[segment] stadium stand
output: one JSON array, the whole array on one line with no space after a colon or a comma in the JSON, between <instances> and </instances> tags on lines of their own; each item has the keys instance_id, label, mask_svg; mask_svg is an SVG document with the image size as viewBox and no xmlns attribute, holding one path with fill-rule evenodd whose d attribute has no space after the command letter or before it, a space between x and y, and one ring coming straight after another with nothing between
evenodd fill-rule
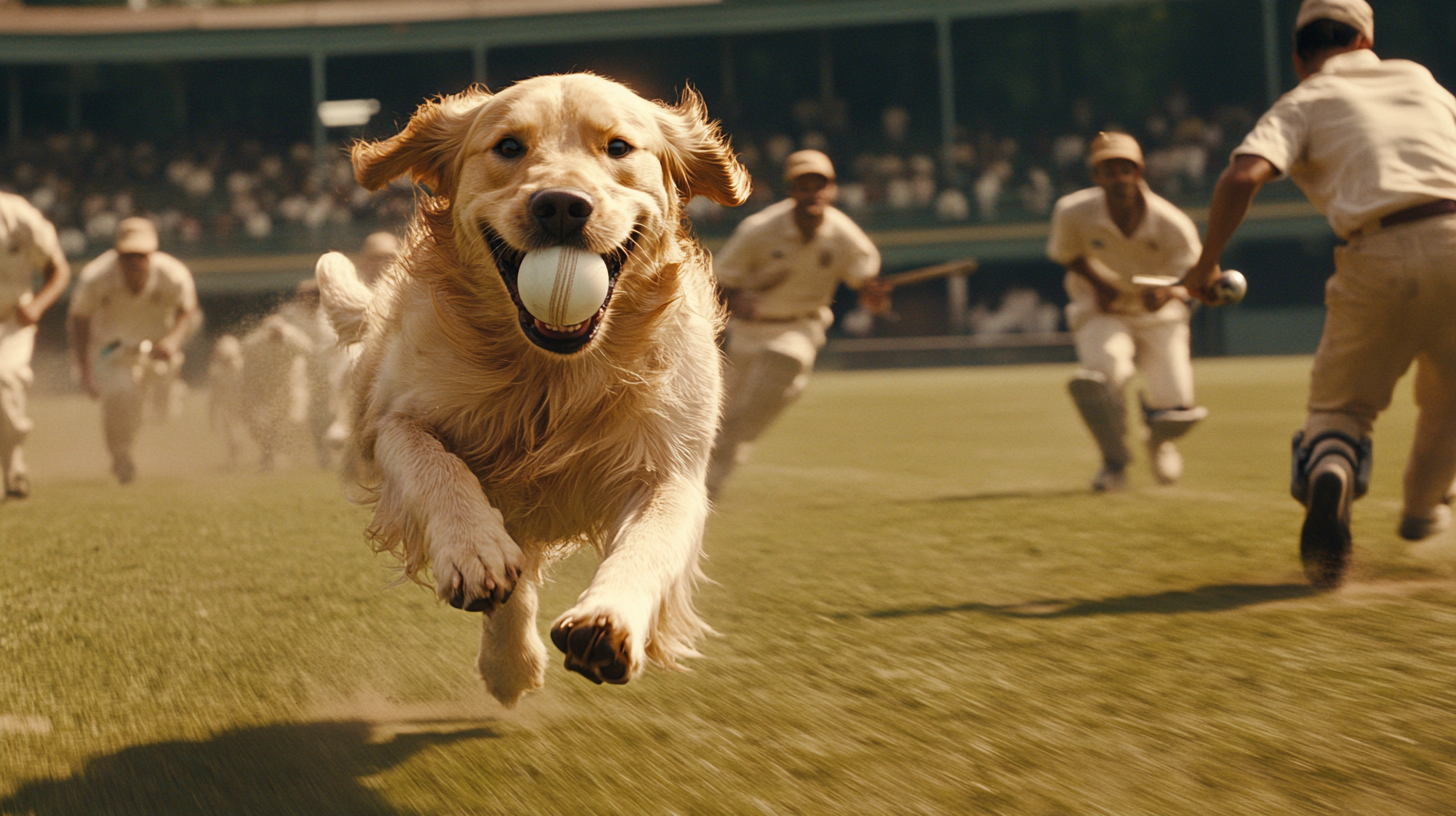
<instances>
[{"instance_id":1,"label":"stadium stand","mask_svg":"<svg viewBox=\"0 0 1456 816\"><path fill-rule=\"evenodd\" d=\"M868 227L892 270L964 256L981 258L982 270L960 292L931 285L896 295L901 321L876 332L907 335L973 331L973 311L996 312L1008 291L1028 287L1046 301L1060 302L1060 270L1042 259L1047 213L1056 196L1086 183L1080 156L1086 139L1104 127L1132 131L1147 146L1150 183L1199 218L1213 177L1258 110L1294 81L1283 51L1294 5L1273 0L1040 0L1032 11L997 0L839 0L499 0L285 2L247 5L112 0L82 7L60 0L8 5L0 20L4 136L0 183L40 204L61 227L68 251L80 259L101 251L110 224L135 211L155 216L169 248L190 261L214 313L243 313L306 276L319 249L354 246L369 231L402 227L413 201L407 185L370 196L352 183L341 148L353 139L391 134L423 97L483 82L495 87L538 73L591 69L626 81L646 94L670 100L686 84L698 88L732 135L758 185L750 206L731 212L695 201L693 222L711 248L743 215L777 198L778 162L792 149L818 146L833 155L843 174L842 206ZM1244 309L1317 309L1332 237L1321 219L1286 184L1263 195L1229 260L1249 268L1279 268L1280 273L1259 278ZM1444 45L1456 23L1425 0L1392 0L1382 10L1382 53L1416 56L1448 83L1456 74L1456 60ZM381 112L363 127L327 128L314 113L320 101L376 97ZM1199 328L1203 351L1235 350L1217 325Z\"/></svg>"}]
</instances>

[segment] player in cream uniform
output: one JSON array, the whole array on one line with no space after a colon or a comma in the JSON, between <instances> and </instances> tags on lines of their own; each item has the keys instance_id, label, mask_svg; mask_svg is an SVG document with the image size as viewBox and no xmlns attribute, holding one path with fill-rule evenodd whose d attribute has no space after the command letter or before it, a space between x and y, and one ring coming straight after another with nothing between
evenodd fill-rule
<instances>
[{"instance_id":1,"label":"player in cream uniform","mask_svg":"<svg viewBox=\"0 0 1456 816\"><path fill-rule=\"evenodd\" d=\"M319 440L321 465L335 452L342 449L347 442L352 423L353 364L361 352L362 347L359 343L340 347L335 336L328 344L320 347L318 353L321 363L319 371L326 372L329 400L327 409L330 415ZM400 243L394 232L380 231L366 236L357 259L356 269L361 281L371 288L377 285L397 259L401 251ZM324 316L325 325L331 337L334 332Z\"/></svg>"},{"instance_id":2,"label":"player in cream uniform","mask_svg":"<svg viewBox=\"0 0 1456 816\"><path fill-rule=\"evenodd\" d=\"M861 302L871 311L881 311L889 304L885 291L874 285L881 259L873 243L847 215L832 206L837 190L832 162L820 151L804 150L791 154L785 162L785 180L790 186L789 197L744 220L713 258L714 271L723 289L731 316L728 328L724 416L711 459L707 481L710 495L716 495L732 469L746 458L751 443L802 393L833 318L829 305L840 283L861 291Z\"/></svg>"},{"instance_id":3,"label":"player in cream uniform","mask_svg":"<svg viewBox=\"0 0 1456 816\"><path fill-rule=\"evenodd\" d=\"M1187 215L1149 189L1142 178L1143 156L1137 141L1123 133L1102 133L1090 144L1088 161L1095 186L1060 198L1054 209L1047 252L1052 260L1068 268L1065 283L1070 299L1065 315L1075 338L1079 369L1068 386L1075 403L1101 451L1103 462L1091 485L1099 492L1124 488L1126 466L1132 458L1126 442L1125 386L1138 369L1147 383L1143 411L1147 427L1146 442L1154 475L1161 484L1173 484L1182 474L1182 459L1173 442L1208 414L1195 405L1189 347L1188 293L1179 286L1150 287L1133 284L1134 276L1155 276L1176 279L1200 253L1198 231Z\"/></svg>"},{"instance_id":4,"label":"player in cream uniform","mask_svg":"<svg viewBox=\"0 0 1456 816\"><path fill-rule=\"evenodd\" d=\"M1301 83L1278 100L1237 149L1214 190L1205 250L1184 280L1191 291L1208 300L1221 253L1263 184L1287 173L1348 243L1335 250L1335 272L1326 285L1326 319L1313 364L1306 422L1294 439L1291 492L1307 509L1301 536L1301 557L1312 584L1334 587L1342 580L1351 550L1350 505L1366 491L1373 459L1369 436L1377 415L1389 405L1396 382L1416 362L1415 395L1420 414L1404 479L1404 507L1398 533L1414 541L1444 529L1450 522L1448 503L1456 466L1456 99L1423 67L1407 60L1382 60L1373 52L1374 13L1365 0L1305 0L1297 16L1294 61Z\"/></svg>"},{"instance_id":5,"label":"player in cream uniform","mask_svg":"<svg viewBox=\"0 0 1456 816\"><path fill-rule=\"evenodd\" d=\"M0 192L0 474L3 478L3 497L22 498L29 495L31 487L22 445L33 427L26 406L27 389L34 379L30 364L34 348L37 321L67 288L71 277L70 268L60 247L54 226L33 206L19 196ZM39 292L33 292L34 278L39 271L45 279Z\"/></svg>"},{"instance_id":6,"label":"player in cream uniform","mask_svg":"<svg viewBox=\"0 0 1456 816\"><path fill-rule=\"evenodd\" d=\"M104 434L117 480L127 484L136 476L131 450L149 396L159 416L168 417L177 411L181 385L178 378L184 358L180 349L201 321L192 274L180 260L159 251L156 228L145 218L126 218L119 224L114 247L83 268L67 317L71 345L85 393L101 401Z\"/></svg>"}]
</instances>

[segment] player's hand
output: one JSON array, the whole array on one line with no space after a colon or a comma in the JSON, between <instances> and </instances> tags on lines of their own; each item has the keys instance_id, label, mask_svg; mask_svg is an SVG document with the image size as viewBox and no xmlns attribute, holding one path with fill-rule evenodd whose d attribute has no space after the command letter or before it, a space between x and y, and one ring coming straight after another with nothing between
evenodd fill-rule
<instances>
[{"instance_id":1,"label":"player's hand","mask_svg":"<svg viewBox=\"0 0 1456 816\"><path fill-rule=\"evenodd\" d=\"M732 316L742 319L753 319L757 310L757 298L750 293L736 289L723 289L723 296L726 308Z\"/></svg>"},{"instance_id":2,"label":"player's hand","mask_svg":"<svg viewBox=\"0 0 1456 816\"><path fill-rule=\"evenodd\" d=\"M1096 296L1096 300L1099 311L1103 313L1110 313L1115 302L1121 293L1116 287L1110 285L1100 281L1094 281L1093 284Z\"/></svg>"},{"instance_id":3,"label":"player's hand","mask_svg":"<svg viewBox=\"0 0 1456 816\"><path fill-rule=\"evenodd\" d=\"M1162 287L1154 287L1144 290L1142 294L1143 302L1146 309L1151 312L1159 311L1171 300L1175 299L1187 301L1190 297L1190 291L1182 285Z\"/></svg>"},{"instance_id":4,"label":"player's hand","mask_svg":"<svg viewBox=\"0 0 1456 816\"><path fill-rule=\"evenodd\" d=\"M879 315L884 314L889 311L891 305L890 294L890 288L882 281L873 278L866 281L860 288L858 294L860 304L864 309L872 314Z\"/></svg>"},{"instance_id":5,"label":"player's hand","mask_svg":"<svg viewBox=\"0 0 1456 816\"><path fill-rule=\"evenodd\" d=\"M170 361L179 353L180 349L176 341L169 338L165 338L153 344L149 356L153 359L166 361Z\"/></svg>"},{"instance_id":6,"label":"player's hand","mask_svg":"<svg viewBox=\"0 0 1456 816\"><path fill-rule=\"evenodd\" d=\"M1179 284L1185 289L1189 296L1210 305L1216 305L1216 297L1212 289L1212 285L1221 272L1217 263L1207 264L1199 263L1187 271Z\"/></svg>"},{"instance_id":7,"label":"player's hand","mask_svg":"<svg viewBox=\"0 0 1456 816\"><path fill-rule=\"evenodd\" d=\"M25 327L37 324L40 320L43 314L44 310L37 307L30 303L27 303L16 306L15 311L15 318L17 322L21 327Z\"/></svg>"}]
</instances>

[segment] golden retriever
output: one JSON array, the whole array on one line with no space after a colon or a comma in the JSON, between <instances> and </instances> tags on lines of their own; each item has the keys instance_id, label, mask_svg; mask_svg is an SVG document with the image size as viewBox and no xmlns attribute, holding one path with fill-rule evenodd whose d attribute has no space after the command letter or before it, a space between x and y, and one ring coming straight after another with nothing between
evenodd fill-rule
<instances>
[{"instance_id":1,"label":"golden retriever","mask_svg":"<svg viewBox=\"0 0 1456 816\"><path fill-rule=\"evenodd\" d=\"M691 606L708 506L703 478L721 407L721 363L714 337L722 322L706 255L685 230L684 204L698 194L729 207L744 202L750 180L694 92L674 107L645 100L620 84L588 73L530 78L493 95L480 87L425 103L398 136L352 149L356 178L374 190L405 174L426 187L402 257L372 291L361 284L348 260L338 252L322 256L316 269L325 307L343 342L363 341L355 377L355 420L344 473L375 513L368 534L376 549L398 554L407 575L418 578L428 565L438 597L461 609L486 613L478 667L489 692L508 706L542 684L546 654L536 630L537 588L550 562L580 545L593 545L602 557L589 587L552 625L551 639L565 654L565 666L596 682L626 683L649 662L675 669L707 628ZM514 281L526 251L566 244L603 256L612 282L597 315L574 327L550 327L523 308Z\"/></svg>"}]
</instances>

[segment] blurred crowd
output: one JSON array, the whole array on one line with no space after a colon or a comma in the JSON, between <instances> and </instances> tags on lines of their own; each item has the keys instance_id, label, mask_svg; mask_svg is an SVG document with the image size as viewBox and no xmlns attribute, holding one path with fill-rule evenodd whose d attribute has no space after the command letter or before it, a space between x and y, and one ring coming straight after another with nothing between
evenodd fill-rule
<instances>
[{"instance_id":1,"label":"blurred crowd","mask_svg":"<svg viewBox=\"0 0 1456 816\"><path fill-rule=\"evenodd\" d=\"M331 146L331 158L319 165L310 144L270 145L246 138L197 140L188 146L162 149L148 142L125 144L84 132L73 135L62 134L12 144L4 155L5 176L0 178L0 190L22 194L56 225L64 252L74 257L97 253L108 247L120 220L132 215L148 215L156 224L166 245L185 251L188 246L259 242L286 243L291 239L308 239L332 228L346 227L361 234L378 229L398 229L412 213L413 195L408 180L373 194L358 186L341 146Z\"/></svg>"},{"instance_id":2,"label":"blurred crowd","mask_svg":"<svg viewBox=\"0 0 1456 816\"><path fill-rule=\"evenodd\" d=\"M986 130L962 133L948 156L941 150L933 122L915 122L905 107L889 107L880 112L878 133L847 127L842 100L809 100L796 105L794 133L734 129L733 143L756 182L749 205L731 212L701 198L693 202L691 214L702 229L719 232L783 196L781 174L784 157L802 147L822 150L835 159L840 175L839 206L861 221L891 225L897 222L984 222L1036 220L1046 217L1058 196L1087 185L1084 157L1087 140L1101 129L1124 129L1141 139L1147 156L1147 180L1154 190L1180 204L1205 198L1226 151L1253 123L1250 111L1227 107L1205 115L1193 112L1185 95L1175 93L1135 128L1095 120L1090 104L1076 103L1066 131L1019 138ZM147 142L125 144L85 132L14 143L5 151L0 189L24 195L57 226L66 254L79 257L105 248L121 218L144 213L156 222L166 245L178 248L314 245L321 233L343 228L353 235L403 227L413 208L413 194L406 178L375 194L356 184L342 145L330 145L330 157L318 163L310 144L270 145L248 138L197 139L185 146L162 148Z\"/></svg>"}]
</instances>

